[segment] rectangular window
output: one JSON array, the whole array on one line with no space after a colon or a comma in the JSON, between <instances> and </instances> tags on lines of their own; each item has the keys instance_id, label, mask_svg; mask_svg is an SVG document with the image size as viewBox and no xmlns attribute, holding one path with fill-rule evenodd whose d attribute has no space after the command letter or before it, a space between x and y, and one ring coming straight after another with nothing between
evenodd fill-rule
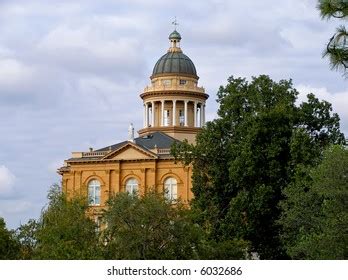
<instances>
[{"instance_id":1,"label":"rectangular window","mask_svg":"<svg viewBox=\"0 0 348 280\"><path fill-rule=\"evenodd\" d=\"M184 126L184 114L183 110L179 110L179 122L180 126Z\"/></svg>"},{"instance_id":2,"label":"rectangular window","mask_svg":"<svg viewBox=\"0 0 348 280\"><path fill-rule=\"evenodd\" d=\"M164 126L169 126L170 124L170 115L169 110L164 110Z\"/></svg>"},{"instance_id":3,"label":"rectangular window","mask_svg":"<svg viewBox=\"0 0 348 280\"><path fill-rule=\"evenodd\" d=\"M180 80L180 85L185 85L187 81L185 80Z\"/></svg>"}]
</instances>

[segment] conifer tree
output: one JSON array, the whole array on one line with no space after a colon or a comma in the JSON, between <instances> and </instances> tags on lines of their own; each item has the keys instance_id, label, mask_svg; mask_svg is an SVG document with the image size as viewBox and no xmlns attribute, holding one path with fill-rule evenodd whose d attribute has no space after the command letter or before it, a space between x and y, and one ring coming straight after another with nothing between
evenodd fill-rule
<instances>
[{"instance_id":1,"label":"conifer tree","mask_svg":"<svg viewBox=\"0 0 348 280\"><path fill-rule=\"evenodd\" d=\"M348 65L348 34L345 25L340 25L337 29L335 34L331 37L324 52L323 56L329 58L332 69L339 70L343 71L344 75L347 75ZM339 19L346 20L348 15L348 0L319 0L318 8L320 12L323 19L337 18Z\"/></svg>"}]
</instances>

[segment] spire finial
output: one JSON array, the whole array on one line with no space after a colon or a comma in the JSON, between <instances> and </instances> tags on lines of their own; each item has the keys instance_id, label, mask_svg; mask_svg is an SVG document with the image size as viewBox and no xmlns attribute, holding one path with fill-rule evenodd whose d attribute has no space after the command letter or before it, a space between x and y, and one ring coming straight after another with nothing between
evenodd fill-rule
<instances>
[{"instance_id":1,"label":"spire finial","mask_svg":"<svg viewBox=\"0 0 348 280\"><path fill-rule=\"evenodd\" d=\"M175 18L173 22L171 23L174 25L175 31L178 24L179 25L177 21L176 15Z\"/></svg>"}]
</instances>

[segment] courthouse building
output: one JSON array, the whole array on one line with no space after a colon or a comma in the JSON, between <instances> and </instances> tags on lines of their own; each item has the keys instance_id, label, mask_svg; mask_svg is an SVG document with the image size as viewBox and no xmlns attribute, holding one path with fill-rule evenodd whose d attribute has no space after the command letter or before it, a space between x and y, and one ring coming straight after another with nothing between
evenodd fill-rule
<instances>
[{"instance_id":1,"label":"courthouse building","mask_svg":"<svg viewBox=\"0 0 348 280\"><path fill-rule=\"evenodd\" d=\"M140 95L144 106L143 119L144 117L143 128L138 131L140 137L134 138L134 128L130 126L128 140L96 150L91 150L84 152L73 152L72 155L58 171L62 178L63 191L70 196L78 194L86 195L92 210L97 214L111 196L119 192L137 192L141 194L151 189L163 193L170 199L181 198L185 203L192 198L191 185L192 168L175 162L170 153L170 147L176 141L187 139L189 143L194 143L196 134L205 123L205 103L208 97L203 87L198 86L198 78L195 66L189 57L184 54L180 47L181 36L175 29L169 36L170 46L167 52L156 63L150 78L151 82Z\"/></svg>"}]
</instances>

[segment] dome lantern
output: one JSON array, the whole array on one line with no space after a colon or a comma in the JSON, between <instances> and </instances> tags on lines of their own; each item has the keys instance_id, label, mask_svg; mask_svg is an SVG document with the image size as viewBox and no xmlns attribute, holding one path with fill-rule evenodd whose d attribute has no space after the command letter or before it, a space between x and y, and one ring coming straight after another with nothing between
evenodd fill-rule
<instances>
[{"instance_id":1,"label":"dome lantern","mask_svg":"<svg viewBox=\"0 0 348 280\"><path fill-rule=\"evenodd\" d=\"M170 39L171 46L169 50L171 52L181 52L180 45L181 35L175 29L169 36L169 41Z\"/></svg>"}]
</instances>

